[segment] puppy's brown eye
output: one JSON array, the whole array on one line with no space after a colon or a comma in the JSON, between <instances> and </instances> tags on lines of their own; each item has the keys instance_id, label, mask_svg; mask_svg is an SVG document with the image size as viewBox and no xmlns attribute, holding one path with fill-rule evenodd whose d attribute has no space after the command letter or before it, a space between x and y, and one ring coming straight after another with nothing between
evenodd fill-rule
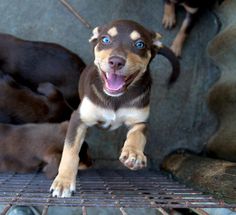
<instances>
[{"instance_id":1,"label":"puppy's brown eye","mask_svg":"<svg viewBox=\"0 0 236 215\"><path fill-rule=\"evenodd\" d=\"M103 36L102 39L102 43L106 45L111 43L111 40L109 36Z\"/></svg>"},{"instance_id":2,"label":"puppy's brown eye","mask_svg":"<svg viewBox=\"0 0 236 215\"><path fill-rule=\"evenodd\" d=\"M141 40L139 40L135 42L135 47L139 49L141 49L145 48L145 43Z\"/></svg>"}]
</instances>

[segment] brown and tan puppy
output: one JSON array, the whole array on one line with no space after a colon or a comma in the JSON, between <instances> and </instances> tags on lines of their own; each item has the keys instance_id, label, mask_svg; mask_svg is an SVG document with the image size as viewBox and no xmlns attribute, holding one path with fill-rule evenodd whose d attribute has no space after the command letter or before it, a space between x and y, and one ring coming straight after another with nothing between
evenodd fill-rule
<instances>
[{"instance_id":1,"label":"brown and tan puppy","mask_svg":"<svg viewBox=\"0 0 236 215\"><path fill-rule=\"evenodd\" d=\"M0 124L0 172L10 172L8 171L23 173L29 172L36 171L42 168L48 178L52 178L56 176L63 148L63 144L68 126L68 121L61 123L50 123L17 125L5 124ZM82 148L79 155L80 157L80 167L83 168L89 167L91 165L91 161L87 153L87 144L85 143Z\"/></svg>"},{"instance_id":2,"label":"brown and tan puppy","mask_svg":"<svg viewBox=\"0 0 236 215\"><path fill-rule=\"evenodd\" d=\"M79 91L81 103L77 110L72 114L65 140L62 158L60 165L58 174L53 183L50 189L53 196L64 197L68 197L75 191L76 183L76 178L79 160L77 155L80 150L88 128L97 125L103 128L111 130L118 128L123 124L128 127L127 137L121 152L120 160L124 165L130 169L135 170L143 168L147 165L147 160L144 154L144 149L146 142L146 127L150 106L151 74L150 76L149 65L156 53L162 54L170 60L173 67L173 71L168 82L174 82L177 78L179 74L179 63L173 52L167 48L159 41L160 35L147 29L135 22L128 20L117 20L104 26L95 28L90 41L93 46L95 56L94 63L86 68L82 74L79 83Z\"/></svg>"},{"instance_id":3,"label":"brown and tan puppy","mask_svg":"<svg viewBox=\"0 0 236 215\"><path fill-rule=\"evenodd\" d=\"M167 29L173 28L176 23L176 14L175 12L176 6L181 5L185 8L186 12L186 15L184 20L178 33L172 43L172 44L171 48L176 55L177 56L181 56L182 49L185 41L187 37L192 29L199 15L199 10L200 10L214 4L215 0L208 0L204 1L198 0L165 0L164 9L164 13L162 22L164 27Z\"/></svg>"},{"instance_id":4,"label":"brown and tan puppy","mask_svg":"<svg viewBox=\"0 0 236 215\"><path fill-rule=\"evenodd\" d=\"M36 92L34 92L30 89L19 84L15 81L8 75L0 71L0 122L4 123L21 124L29 122L61 122L69 119L73 109L68 105L60 91L51 83L40 83Z\"/></svg>"},{"instance_id":5,"label":"brown and tan puppy","mask_svg":"<svg viewBox=\"0 0 236 215\"><path fill-rule=\"evenodd\" d=\"M37 89L41 83L51 83L61 92L65 99L73 108L77 108L79 103L78 92L78 81L80 76L80 72L84 69L85 65L83 61L78 56L67 49L57 44L51 43L31 41L26 41L10 35L0 33L0 70L9 75L19 84L29 88L34 91L37 91Z\"/></svg>"}]
</instances>

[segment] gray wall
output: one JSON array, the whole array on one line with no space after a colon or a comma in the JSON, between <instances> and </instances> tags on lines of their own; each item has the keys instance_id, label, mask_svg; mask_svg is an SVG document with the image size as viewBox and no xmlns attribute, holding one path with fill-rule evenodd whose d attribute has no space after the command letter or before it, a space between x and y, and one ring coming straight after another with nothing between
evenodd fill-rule
<instances>
[{"instance_id":1,"label":"gray wall","mask_svg":"<svg viewBox=\"0 0 236 215\"><path fill-rule=\"evenodd\" d=\"M219 67L222 72L220 79L218 81L210 91L208 101L209 99L209 106L215 114L219 120L220 125L217 131L208 142L208 144L206 148L209 155L219 158L228 160L236 162L236 93L236 26L236 15L234 11L236 11L236 1L228 0L223 3L221 7L216 11L220 18L222 22L222 26L221 31L209 44L208 49L209 56L214 60L215 64Z\"/></svg>"}]
</instances>

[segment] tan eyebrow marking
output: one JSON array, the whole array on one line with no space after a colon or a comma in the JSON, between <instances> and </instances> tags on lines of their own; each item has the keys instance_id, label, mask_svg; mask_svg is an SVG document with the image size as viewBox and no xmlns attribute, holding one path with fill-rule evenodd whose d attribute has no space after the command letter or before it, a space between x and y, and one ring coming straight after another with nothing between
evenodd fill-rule
<instances>
[{"instance_id":1,"label":"tan eyebrow marking","mask_svg":"<svg viewBox=\"0 0 236 215\"><path fill-rule=\"evenodd\" d=\"M141 37L140 33L139 33L135 30L131 32L133 33L130 34L130 38L133 40L136 40L140 38Z\"/></svg>"},{"instance_id":2,"label":"tan eyebrow marking","mask_svg":"<svg viewBox=\"0 0 236 215\"><path fill-rule=\"evenodd\" d=\"M117 28L115 27L113 27L109 29L107 33L112 37L116 36L118 33Z\"/></svg>"}]
</instances>

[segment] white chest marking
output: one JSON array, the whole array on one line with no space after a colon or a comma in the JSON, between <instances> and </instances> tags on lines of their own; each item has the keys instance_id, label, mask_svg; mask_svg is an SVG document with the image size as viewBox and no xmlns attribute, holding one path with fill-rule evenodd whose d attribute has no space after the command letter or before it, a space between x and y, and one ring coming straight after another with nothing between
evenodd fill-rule
<instances>
[{"instance_id":1,"label":"white chest marking","mask_svg":"<svg viewBox=\"0 0 236 215\"><path fill-rule=\"evenodd\" d=\"M110 127L111 131L119 127L123 124L127 125L128 126L141 122L145 122L147 119L149 115L149 106L148 106L144 108L136 108L132 107L128 108L121 108L116 111L107 108L103 108L98 106L93 103L92 102L89 98L85 97L82 101L79 109L80 115L81 120L89 127L95 125L99 122L103 122L102 127L106 128Z\"/></svg>"}]
</instances>

